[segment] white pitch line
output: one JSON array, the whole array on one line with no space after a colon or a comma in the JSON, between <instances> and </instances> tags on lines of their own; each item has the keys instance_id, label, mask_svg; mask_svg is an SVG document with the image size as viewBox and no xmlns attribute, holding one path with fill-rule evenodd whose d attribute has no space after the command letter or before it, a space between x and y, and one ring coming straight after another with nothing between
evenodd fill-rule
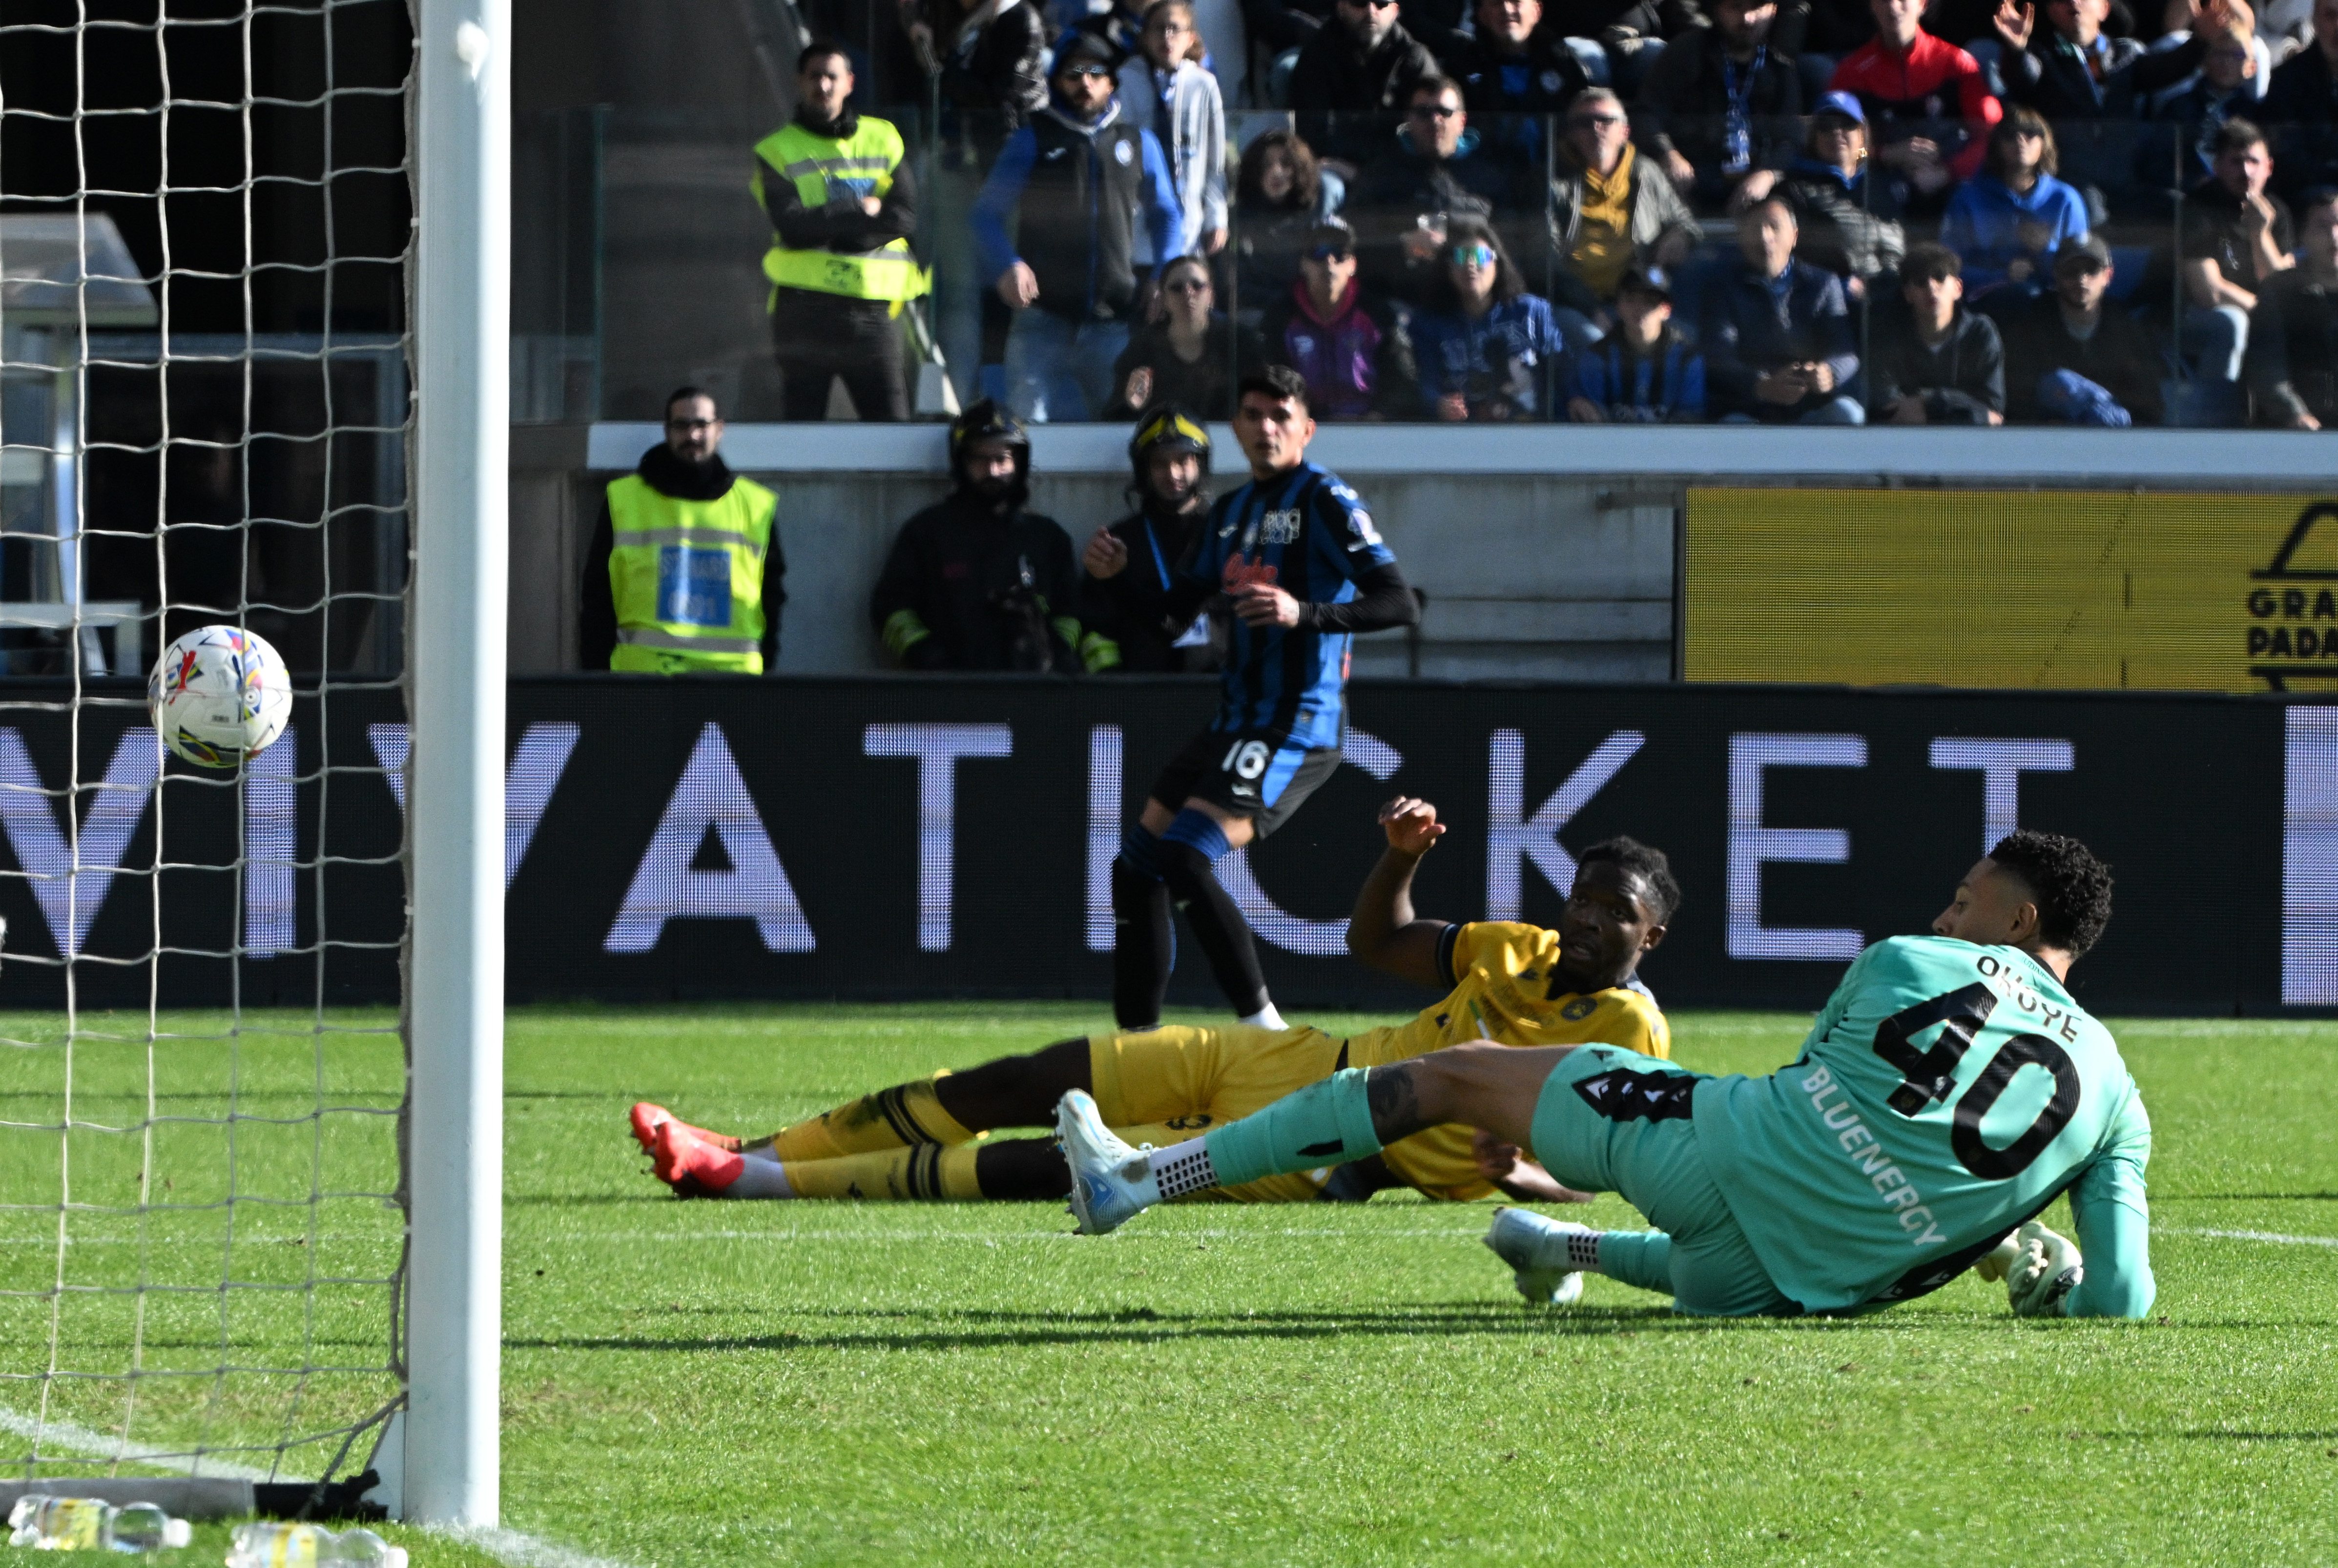
<instances>
[{"instance_id":1,"label":"white pitch line","mask_svg":"<svg viewBox=\"0 0 2338 1568\"><path fill-rule=\"evenodd\" d=\"M181 1474L235 1480L265 1481L271 1479L269 1472L218 1459L211 1455L191 1455L184 1450L165 1450L123 1442L117 1437L67 1421L54 1419L44 1421L0 1406L0 1430L66 1452L114 1463L132 1463L166 1468Z\"/></svg>"},{"instance_id":2,"label":"white pitch line","mask_svg":"<svg viewBox=\"0 0 2338 1568\"><path fill-rule=\"evenodd\" d=\"M41 1442L46 1449L113 1462L131 1462L189 1473L189 1455L123 1443L116 1437L66 1421L42 1421L0 1405L0 1430ZM514 1568L635 1568L633 1563L595 1556L508 1529L483 1530L424 1526L431 1534L470 1544ZM306 1479L225 1463L206 1455L195 1460L196 1473L228 1479L298 1483Z\"/></svg>"},{"instance_id":3,"label":"white pitch line","mask_svg":"<svg viewBox=\"0 0 2338 1568\"><path fill-rule=\"evenodd\" d=\"M634 1568L632 1564L573 1550L517 1532L501 1528L484 1530L448 1527L432 1530L432 1534L476 1547L516 1568Z\"/></svg>"},{"instance_id":4,"label":"white pitch line","mask_svg":"<svg viewBox=\"0 0 2338 1568\"><path fill-rule=\"evenodd\" d=\"M2314 1246L2338 1250L2338 1237L2303 1236L2245 1230L2166 1227L2155 1229L2156 1233L2250 1240L2275 1244Z\"/></svg>"}]
</instances>

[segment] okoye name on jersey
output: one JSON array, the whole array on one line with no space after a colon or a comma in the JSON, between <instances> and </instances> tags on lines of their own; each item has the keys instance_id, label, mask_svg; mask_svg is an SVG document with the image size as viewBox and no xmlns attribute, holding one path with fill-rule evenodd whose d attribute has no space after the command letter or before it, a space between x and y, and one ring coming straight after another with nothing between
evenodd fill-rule
<instances>
[{"instance_id":1,"label":"okoye name on jersey","mask_svg":"<svg viewBox=\"0 0 2338 1568\"><path fill-rule=\"evenodd\" d=\"M1671 1295L1676 1310L1710 1316L1789 1315L1878 1308L1934 1290L1970 1267L2004 1282L2018 1315L2142 1318L2154 1301L2146 1190L2150 1121L2110 1034L2068 995L2066 976L2108 922L2109 873L2077 839L2025 830L2007 837L1968 873L1928 936L1892 937L1853 962L1793 1063L1763 1077L1703 1075L1610 1044L1505 1052L1466 1044L1387 1066L1341 1071L1244 1119L1157 1151L1134 1151L1103 1126L1086 1095L1067 1093L1058 1113L1080 1230L1097 1234L1193 1186L1236 1185L1332 1161L1361 1161L1431 1124L1472 1125L1529 1149L1557 1181L1620 1192L1656 1229L1603 1232L1508 1208L1486 1238L1530 1300L1571 1300L1586 1270ZM2079 1244L2048 1230L2037 1216L2067 1192Z\"/></svg>"}]
</instances>

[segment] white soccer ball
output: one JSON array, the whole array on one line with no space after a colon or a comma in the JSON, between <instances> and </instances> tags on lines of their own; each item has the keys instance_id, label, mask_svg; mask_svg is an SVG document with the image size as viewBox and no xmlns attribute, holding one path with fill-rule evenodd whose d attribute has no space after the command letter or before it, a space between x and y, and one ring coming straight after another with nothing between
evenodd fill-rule
<instances>
[{"instance_id":1,"label":"white soccer ball","mask_svg":"<svg viewBox=\"0 0 2338 1568\"><path fill-rule=\"evenodd\" d=\"M179 757L203 767L227 769L266 748L285 730L293 698L290 678L277 651L256 633L231 626L211 625L183 634L167 646L150 678L149 704L155 728L167 747Z\"/></svg>"}]
</instances>

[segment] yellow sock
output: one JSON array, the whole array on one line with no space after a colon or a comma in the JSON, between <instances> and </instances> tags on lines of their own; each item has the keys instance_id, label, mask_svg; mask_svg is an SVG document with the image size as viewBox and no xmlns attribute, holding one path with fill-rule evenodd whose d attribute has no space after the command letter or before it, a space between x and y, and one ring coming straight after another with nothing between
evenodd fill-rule
<instances>
[{"instance_id":1,"label":"yellow sock","mask_svg":"<svg viewBox=\"0 0 2338 1568\"><path fill-rule=\"evenodd\" d=\"M936 1079L920 1080L882 1090L794 1125L750 1148L765 1149L783 1162L820 1161L917 1145L965 1143L975 1136L975 1131L964 1127L941 1108L935 1088Z\"/></svg>"},{"instance_id":2,"label":"yellow sock","mask_svg":"<svg viewBox=\"0 0 2338 1568\"><path fill-rule=\"evenodd\" d=\"M785 1177L795 1196L801 1199L860 1199L879 1200L974 1200L982 1198L974 1172L979 1143L951 1147L928 1143L827 1159L782 1161Z\"/></svg>"}]
</instances>

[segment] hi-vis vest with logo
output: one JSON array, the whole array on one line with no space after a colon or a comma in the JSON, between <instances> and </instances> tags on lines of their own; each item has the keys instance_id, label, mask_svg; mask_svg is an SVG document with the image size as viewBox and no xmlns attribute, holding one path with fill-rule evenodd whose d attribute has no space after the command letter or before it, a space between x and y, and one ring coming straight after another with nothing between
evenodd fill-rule
<instances>
[{"instance_id":1,"label":"hi-vis vest with logo","mask_svg":"<svg viewBox=\"0 0 2338 1568\"><path fill-rule=\"evenodd\" d=\"M763 573L775 518L776 496L763 486L739 477L718 501L694 501L668 497L634 475L610 483L607 493L614 538L609 569L618 628L611 670L663 673L702 671L762 673Z\"/></svg>"},{"instance_id":2,"label":"hi-vis vest with logo","mask_svg":"<svg viewBox=\"0 0 2338 1568\"><path fill-rule=\"evenodd\" d=\"M753 150L762 162L794 182L799 201L809 210L825 206L835 193L883 198L904 155L903 140L892 123L863 115L850 138L822 138L793 122L761 140ZM775 287L786 287L854 298L903 302L929 291L929 273L918 264L906 240L896 239L874 251L858 254L786 248L776 236L763 260L763 270ZM751 182L759 203L763 200L763 169L759 166Z\"/></svg>"}]
</instances>

